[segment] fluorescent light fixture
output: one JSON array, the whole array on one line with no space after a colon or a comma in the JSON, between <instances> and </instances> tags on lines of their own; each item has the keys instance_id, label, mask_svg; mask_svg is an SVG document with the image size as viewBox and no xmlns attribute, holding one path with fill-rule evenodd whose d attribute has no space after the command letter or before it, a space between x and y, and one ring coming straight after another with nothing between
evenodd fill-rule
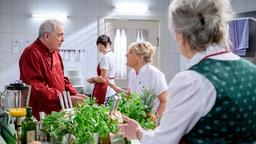
<instances>
[{"instance_id":1,"label":"fluorescent light fixture","mask_svg":"<svg viewBox=\"0 0 256 144\"><path fill-rule=\"evenodd\" d=\"M144 13L148 11L149 9L149 8L146 4L132 3L120 3L115 6L115 10L118 12L125 13Z\"/></svg>"},{"instance_id":2,"label":"fluorescent light fixture","mask_svg":"<svg viewBox=\"0 0 256 144\"><path fill-rule=\"evenodd\" d=\"M58 19L63 20L68 18L68 16L67 15L59 14L33 14L32 16L33 18L46 19Z\"/></svg>"}]
</instances>

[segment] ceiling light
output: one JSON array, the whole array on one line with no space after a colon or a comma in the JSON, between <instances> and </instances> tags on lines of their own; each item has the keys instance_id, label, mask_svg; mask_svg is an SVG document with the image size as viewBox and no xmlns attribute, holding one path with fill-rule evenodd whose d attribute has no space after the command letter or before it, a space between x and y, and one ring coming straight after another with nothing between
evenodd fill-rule
<instances>
[{"instance_id":1,"label":"ceiling light","mask_svg":"<svg viewBox=\"0 0 256 144\"><path fill-rule=\"evenodd\" d=\"M68 18L68 16L67 15L59 14L33 14L32 16L33 18L44 19L56 19L63 20Z\"/></svg>"},{"instance_id":2,"label":"ceiling light","mask_svg":"<svg viewBox=\"0 0 256 144\"><path fill-rule=\"evenodd\" d=\"M118 12L125 13L144 13L148 11L149 9L149 7L148 6L144 4L124 3L120 3L115 6L115 10Z\"/></svg>"}]
</instances>

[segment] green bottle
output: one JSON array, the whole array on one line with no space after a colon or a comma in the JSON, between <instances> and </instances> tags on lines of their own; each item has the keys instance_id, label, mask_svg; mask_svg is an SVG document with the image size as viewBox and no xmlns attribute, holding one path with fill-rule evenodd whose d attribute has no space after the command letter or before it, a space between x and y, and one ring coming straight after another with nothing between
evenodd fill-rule
<instances>
[{"instance_id":1,"label":"green bottle","mask_svg":"<svg viewBox=\"0 0 256 144\"><path fill-rule=\"evenodd\" d=\"M27 107L26 110L26 116L24 120L22 122L22 126L21 124L22 130L22 144L27 144L32 142L36 140L36 122L34 118L32 116L32 109L31 107Z\"/></svg>"}]
</instances>

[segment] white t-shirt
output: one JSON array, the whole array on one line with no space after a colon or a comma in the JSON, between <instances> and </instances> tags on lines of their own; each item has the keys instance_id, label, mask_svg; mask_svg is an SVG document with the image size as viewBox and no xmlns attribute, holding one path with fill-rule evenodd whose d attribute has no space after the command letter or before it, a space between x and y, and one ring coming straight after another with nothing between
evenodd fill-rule
<instances>
[{"instance_id":1,"label":"white t-shirt","mask_svg":"<svg viewBox=\"0 0 256 144\"><path fill-rule=\"evenodd\" d=\"M108 77L111 82L114 83L114 79L112 78L115 78L116 73L115 58L114 54L110 49L108 50L107 50L105 54L101 57L100 62L100 69L104 69L107 70ZM106 94L106 98L115 94L116 93L113 89L108 86L108 88Z\"/></svg>"},{"instance_id":2,"label":"white t-shirt","mask_svg":"<svg viewBox=\"0 0 256 144\"><path fill-rule=\"evenodd\" d=\"M131 92L136 92L140 94L142 94L144 89L149 90L153 90L154 94L157 96L158 96L165 91L168 90L167 82L166 82L164 74L159 70L157 68L150 64L145 64L144 67L143 65L139 71L138 76L136 73L134 69L130 70L129 75L129 81L128 88L129 88ZM153 112L156 112L158 105L159 107L159 101L157 97L153 108Z\"/></svg>"},{"instance_id":3,"label":"white t-shirt","mask_svg":"<svg viewBox=\"0 0 256 144\"><path fill-rule=\"evenodd\" d=\"M169 100L167 104L167 108L161 120L160 125L153 131L149 132L145 132L142 138L142 144L178 144L182 136L186 134L193 128L200 118L206 115L212 108L215 102L216 98L216 91L213 85L210 81L200 74L195 71L187 70L188 71L183 71L177 74L169 84ZM209 46L206 51L195 54L193 58L190 60L189 67L196 64L206 56L212 54L219 52L225 49L216 45L214 46ZM214 56L209 58L215 59L222 60L238 60L239 57L230 52L223 54Z\"/></svg>"}]
</instances>

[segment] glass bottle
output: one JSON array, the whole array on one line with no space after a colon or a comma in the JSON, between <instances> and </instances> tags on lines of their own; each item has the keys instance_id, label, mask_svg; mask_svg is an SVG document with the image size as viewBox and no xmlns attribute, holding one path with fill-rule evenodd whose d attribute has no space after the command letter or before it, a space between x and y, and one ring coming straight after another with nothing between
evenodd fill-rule
<instances>
[{"instance_id":1,"label":"glass bottle","mask_svg":"<svg viewBox=\"0 0 256 144\"><path fill-rule=\"evenodd\" d=\"M36 121L32 116L32 109L31 107L27 107L26 110L26 116L24 120L22 122L22 144L27 144L32 142L36 140Z\"/></svg>"}]
</instances>

